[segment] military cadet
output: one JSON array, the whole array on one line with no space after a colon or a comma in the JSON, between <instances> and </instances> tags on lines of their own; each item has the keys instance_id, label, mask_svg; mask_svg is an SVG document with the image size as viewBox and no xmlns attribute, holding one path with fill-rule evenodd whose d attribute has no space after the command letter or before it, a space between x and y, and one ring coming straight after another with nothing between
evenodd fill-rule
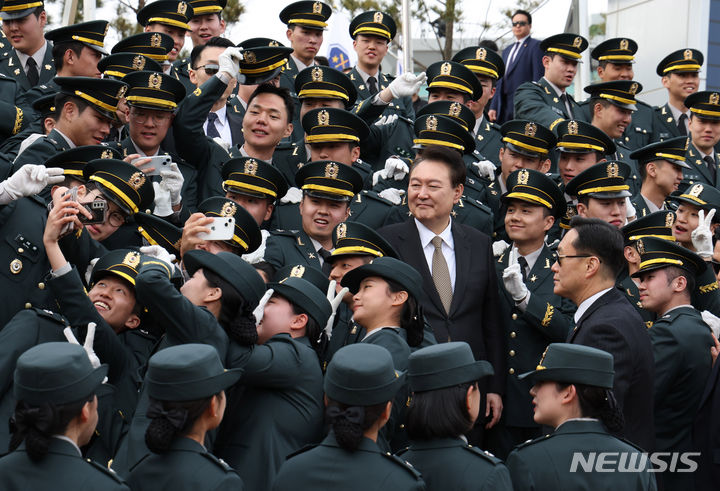
<instances>
[{"instance_id":1,"label":"military cadet","mask_svg":"<svg viewBox=\"0 0 720 491\"><path fill-rule=\"evenodd\" d=\"M507 210L504 216L504 227L512 244L500 256L496 264L500 294L501 318L505 320L505 334L508 351L506 356L509 369L505 391L505 409L499 425L489 430L486 443L491 452L505 459L515 445L540 435L541 428L532 420L530 389L531 385L525 380L518 379L518 375L535 366L538 358L549 342L563 342L567 337L576 307L572 302L553 294L553 274L550 268L557 255L545 243L545 236L552 226L565 213L565 200L562 192L553 180L540 171L521 169L511 173L506 180L507 192L501 197Z\"/></svg>"},{"instance_id":2,"label":"military cadet","mask_svg":"<svg viewBox=\"0 0 720 491\"><path fill-rule=\"evenodd\" d=\"M335 355L329 365L324 381L326 415L331 427L330 432L319 445L304 449L291 456L282 466L273 483L273 491L304 489L330 489L339 488L347 490L420 490L425 488L419 473L403 460L381 450L377 445L378 433L389 420L394 397L405 381L405 374L395 371L391 355L382 347L364 343L343 347Z\"/></svg>"},{"instance_id":3,"label":"military cadet","mask_svg":"<svg viewBox=\"0 0 720 491\"><path fill-rule=\"evenodd\" d=\"M688 137L678 137L659 142L652 143L631 153L630 158L637 161L642 182L640 192L633 197L632 203L638 218L643 217L654 212L668 209L666 202L667 198L681 187L684 172L691 172L691 168L686 159L688 144Z\"/></svg>"},{"instance_id":4,"label":"military cadet","mask_svg":"<svg viewBox=\"0 0 720 491\"><path fill-rule=\"evenodd\" d=\"M483 89L482 95L478 100L468 101L467 105L474 113L476 121L472 131L476 139L476 150L488 160L494 163L498 168L500 164L499 151L502 146L500 130L500 126L485 119L484 113L489 102L494 96L498 80L503 77L505 70L505 65L499 53L482 47L476 46L461 50L451 59L468 67L477 77Z\"/></svg>"},{"instance_id":5,"label":"military cadet","mask_svg":"<svg viewBox=\"0 0 720 491\"><path fill-rule=\"evenodd\" d=\"M658 65L656 69L657 75L662 77L662 85L668 90L668 101L665 105L655 107L655 115L653 141L657 141L679 136L685 136L689 134L688 123L691 115L689 109L684 103L685 99L690 95L698 91L699 85L699 72L703 64L704 56L700 51L693 49L680 49L666 56Z\"/></svg>"},{"instance_id":6,"label":"military cadet","mask_svg":"<svg viewBox=\"0 0 720 491\"><path fill-rule=\"evenodd\" d=\"M577 197L577 211L579 216L590 218L598 218L618 228L624 227L627 220L627 209L626 198L630 196L628 181L631 170L629 166L623 162L617 161L606 161L594 165L583 171L571 180L565 187L565 191L568 195Z\"/></svg>"},{"instance_id":7,"label":"military cadet","mask_svg":"<svg viewBox=\"0 0 720 491\"><path fill-rule=\"evenodd\" d=\"M98 420L98 400L96 395L108 371L106 364L94 368L84 349L80 346L68 343L55 342L40 344L23 353L18 360L14 376L14 393L18 402L13 419L15 426L11 447L12 452L0 460L0 474L4 486L15 489L25 488L38 489L53 487L68 489L85 487L101 490L129 490L120 478L103 466L83 459L80 448L90 441Z\"/></svg>"},{"instance_id":8,"label":"military cadet","mask_svg":"<svg viewBox=\"0 0 720 491\"><path fill-rule=\"evenodd\" d=\"M156 61L145 55L133 53L123 53L120 52L103 57L98 63L98 68L102 73L103 78L110 78L120 80L126 75L132 72L145 70L149 71L158 72L162 71L162 65Z\"/></svg>"},{"instance_id":9,"label":"military cadet","mask_svg":"<svg viewBox=\"0 0 720 491\"><path fill-rule=\"evenodd\" d=\"M230 349L228 367L244 369L243 376L234 397L229 401L229 416L221 426L216 444L217 453L239 472L249 489L269 490L277 472L287 456L307 445L319 442L323 431L322 373L318 353L323 343L318 343L333 309L325 294L303 278L291 276L276 283L268 283L268 291L257 308L257 342L236 341Z\"/></svg>"},{"instance_id":10,"label":"military cadet","mask_svg":"<svg viewBox=\"0 0 720 491\"><path fill-rule=\"evenodd\" d=\"M625 80L632 81L634 77L633 63L638 47L634 40L627 38L611 38L600 43L591 51L591 57L598 61L597 74L602 82L608 82L618 80ZM630 150L635 150L651 143L654 132L653 122L655 118L653 107L638 99L635 103L637 109L633 112L631 123L626 128L623 134L622 141ZM587 104L588 100L580 104L585 120L590 121L592 112Z\"/></svg>"},{"instance_id":11,"label":"military cadet","mask_svg":"<svg viewBox=\"0 0 720 491\"><path fill-rule=\"evenodd\" d=\"M145 378L151 405L148 409L148 416L151 421L146 431L146 439L153 454L145 458L132 469L128 477L128 484L135 490L155 489L159 486L164 489L191 490L243 489L243 481L231 467L207 451L204 446L206 434L220 425L226 409L226 390L241 378L242 369L226 370L215 349L210 346L199 344L186 344L165 349L150 358Z\"/></svg>"},{"instance_id":12,"label":"military cadet","mask_svg":"<svg viewBox=\"0 0 720 491\"><path fill-rule=\"evenodd\" d=\"M531 393L533 397L535 422L556 428L554 432L518 446L506 461L515 490L550 489L557 487L586 488L596 490L629 489L657 490L654 476L648 471L650 462L641 455L642 449L609 434L622 426L623 417L612 392L614 375L613 357L610 353L586 346L555 343L548 346L535 370L521 375L522 379L530 376L534 383ZM637 472L594 472L595 466L581 471L571 466L578 451L585 457L596 452L617 452L628 455L628 461L637 462Z\"/></svg>"},{"instance_id":13,"label":"military cadet","mask_svg":"<svg viewBox=\"0 0 720 491\"><path fill-rule=\"evenodd\" d=\"M694 289L695 280L708 266L701 257L678 244L660 238L646 237L638 240L636 245L641 261L638 270L632 276L640 279L639 288L640 300L644 308L659 316L649 331L653 346L655 365L654 387L656 443L657 452L690 452L694 450L692 442L692 423L699 405L712 364L709 348L715 345L710 329L699 312L691 304L691 293ZM693 473L663 472L662 477L666 489L695 489Z\"/></svg>"},{"instance_id":14,"label":"military cadet","mask_svg":"<svg viewBox=\"0 0 720 491\"><path fill-rule=\"evenodd\" d=\"M323 32L327 26L327 21L333 12L331 6L323 2L303 0L291 3L282 10L279 15L280 21L287 25L286 35L293 50L284 69L280 84L292 92L294 85L294 79L299 72L310 66L317 65L315 58L323 42Z\"/></svg>"},{"instance_id":15,"label":"military cadet","mask_svg":"<svg viewBox=\"0 0 720 491\"><path fill-rule=\"evenodd\" d=\"M716 151L715 147L720 141L720 93L708 91L694 92L685 99L684 104L690 111L689 127L690 131L690 144L687 148L687 164L689 168L683 170L684 182L691 184L698 183L708 184L715 187L720 187L720 180L718 176L718 167L720 156Z\"/></svg>"},{"instance_id":16,"label":"military cadet","mask_svg":"<svg viewBox=\"0 0 720 491\"><path fill-rule=\"evenodd\" d=\"M500 460L476 447L468 444L462 437L473 425L479 414L481 395L477 381L493 374L493 367L485 360L475 361L470 347L465 342L450 342L424 348L410 355L409 361L408 378L412 395L408 411L407 427L411 442L409 447L396 455L409 461L421 474L428 490L461 489L512 490L512 484L507 470Z\"/></svg>"},{"instance_id":17,"label":"military cadet","mask_svg":"<svg viewBox=\"0 0 720 491\"><path fill-rule=\"evenodd\" d=\"M53 80L61 87L55 101L57 123L55 127L46 137L38 139L19 155L13 164L14 172L27 164L43 163L58 152L82 145L96 145L102 143L109 134L112 122L116 120L116 112L119 99L124 96L128 87L123 81L86 77L58 77Z\"/></svg>"},{"instance_id":18,"label":"military cadet","mask_svg":"<svg viewBox=\"0 0 720 491\"><path fill-rule=\"evenodd\" d=\"M720 221L712 210L720 209L720 191L713 187L702 184L692 184L669 198L677 204L676 213L676 220L673 226L673 235L680 244L702 256L707 256L712 246L712 237L698 237L699 232L693 233L698 227L708 228L711 235ZM703 216L701 220L700 216L701 212Z\"/></svg>"},{"instance_id":19,"label":"military cadet","mask_svg":"<svg viewBox=\"0 0 720 491\"><path fill-rule=\"evenodd\" d=\"M304 165L295 176L296 186L304 193L298 207L302 221L302 229L294 231L276 231L267 241L265 260L276 268L292 264L299 264L320 269L328 275L332 266L325 262L325 258L330 256L332 250L333 232L338 224L348 220L351 200L362 188L362 181L358 172L348 165L332 161L316 161Z\"/></svg>"},{"instance_id":20,"label":"military cadet","mask_svg":"<svg viewBox=\"0 0 720 491\"><path fill-rule=\"evenodd\" d=\"M133 53L143 55L164 66L168 59L168 53L174 48L174 42L172 37L164 33L156 32L142 32L123 39L114 45L111 51L112 54L121 53ZM152 67L144 67L151 71Z\"/></svg>"},{"instance_id":21,"label":"military cadet","mask_svg":"<svg viewBox=\"0 0 720 491\"><path fill-rule=\"evenodd\" d=\"M143 236L143 246L160 246L169 253L175 256L176 261L181 260L181 250L180 248L183 229L174 225L163 219L148 213L140 212L134 215L135 222L138 226L138 232Z\"/></svg>"},{"instance_id":22,"label":"military cadet","mask_svg":"<svg viewBox=\"0 0 720 491\"><path fill-rule=\"evenodd\" d=\"M158 0L147 4L137 11L137 23L143 27L143 32L157 32L166 34L172 37L174 42L173 49L168 52L167 65L163 67L163 72L179 80L176 68L172 65L177 59L184 45L186 34L192 30L188 23L194 13L192 5L188 2L175 0Z\"/></svg>"},{"instance_id":23,"label":"military cadet","mask_svg":"<svg viewBox=\"0 0 720 491\"><path fill-rule=\"evenodd\" d=\"M37 85L50 81L56 75L50 44L43 38L43 33L47 20L47 16L43 0L6 0L0 10L0 16L4 35L11 48L0 54L0 73L16 81L19 93L25 92Z\"/></svg>"},{"instance_id":24,"label":"military cadet","mask_svg":"<svg viewBox=\"0 0 720 491\"><path fill-rule=\"evenodd\" d=\"M527 82L518 87L514 99L515 112L513 116L517 119L526 119L543 125L553 130L558 123L564 120L580 118L579 107L572 97L565 90L572 84L577 71L577 65L589 43L584 37L569 33L564 33L551 36L542 41L540 47L546 53L543 57L543 65L545 69L545 74L539 81Z\"/></svg>"}]
</instances>

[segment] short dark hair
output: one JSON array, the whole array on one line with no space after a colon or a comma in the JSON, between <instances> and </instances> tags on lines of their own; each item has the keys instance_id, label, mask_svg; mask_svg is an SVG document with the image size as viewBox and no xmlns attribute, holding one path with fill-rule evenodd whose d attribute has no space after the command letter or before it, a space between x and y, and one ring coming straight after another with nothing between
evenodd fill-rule
<instances>
[{"instance_id":1,"label":"short dark hair","mask_svg":"<svg viewBox=\"0 0 720 491\"><path fill-rule=\"evenodd\" d=\"M61 70L63 66L63 61L64 55L68 49L72 50L79 58L83 49L86 45L78 41L67 41L57 43L52 46L52 52L53 62L57 71Z\"/></svg>"},{"instance_id":2,"label":"short dark hair","mask_svg":"<svg viewBox=\"0 0 720 491\"><path fill-rule=\"evenodd\" d=\"M288 120L288 124L292 122L295 108L293 99L288 89L283 87L276 87L275 85L266 82L258 86L249 98L247 102L248 108L256 96L266 93L276 95L282 98L285 106Z\"/></svg>"},{"instance_id":3,"label":"short dark hair","mask_svg":"<svg viewBox=\"0 0 720 491\"><path fill-rule=\"evenodd\" d=\"M194 46L190 54L191 66L194 70L197 69L197 62L205 48L210 47L233 47L236 45L228 39L221 37L211 37L206 44L202 44L197 46Z\"/></svg>"},{"instance_id":4,"label":"short dark hair","mask_svg":"<svg viewBox=\"0 0 720 491\"><path fill-rule=\"evenodd\" d=\"M481 38L478 43L478 46L484 48L492 50L496 52L500 52L497 44L495 41L488 39L483 39Z\"/></svg>"},{"instance_id":5,"label":"short dark hair","mask_svg":"<svg viewBox=\"0 0 720 491\"><path fill-rule=\"evenodd\" d=\"M445 147L437 145L432 145L424 148L421 154L416 158L411 167L410 174L412 174L413 170L421 163L427 160L437 161L443 163L449 170L452 188L465 183L466 176L466 167L459 153L455 150Z\"/></svg>"},{"instance_id":6,"label":"short dark hair","mask_svg":"<svg viewBox=\"0 0 720 491\"><path fill-rule=\"evenodd\" d=\"M78 110L81 114L88 106L89 108L89 103L82 99L78 97L60 92L55 95L55 120L59 119L60 115L62 112L63 107L66 102L73 102L78 108Z\"/></svg>"},{"instance_id":7,"label":"short dark hair","mask_svg":"<svg viewBox=\"0 0 720 491\"><path fill-rule=\"evenodd\" d=\"M45 10L43 5L40 6L36 7L32 13L32 14L36 16L36 18L40 18L39 17Z\"/></svg>"},{"instance_id":8,"label":"short dark hair","mask_svg":"<svg viewBox=\"0 0 720 491\"><path fill-rule=\"evenodd\" d=\"M466 406L467 392L473 382L435 390L414 393L411 398L410 404L407 410L407 418L406 429L411 440L427 440L441 438L455 438L466 433L472 428L473 422Z\"/></svg>"},{"instance_id":9,"label":"short dark hair","mask_svg":"<svg viewBox=\"0 0 720 491\"><path fill-rule=\"evenodd\" d=\"M570 227L576 231L577 237L572 244L579 254L590 254L599 258L601 262L607 270L609 276L616 278L625 265L624 250L624 238L619 229L600 219L575 216L570 220Z\"/></svg>"},{"instance_id":10,"label":"short dark hair","mask_svg":"<svg viewBox=\"0 0 720 491\"><path fill-rule=\"evenodd\" d=\"M326 66L330 66L328 58L324 56L316 56L315 58L315 62L319 65Z\"/></svg>"},{"instance_id":11,"label":"short dark hair","mask_svg":"<svg viewBox=\"0 0 720 491\"><path fill-rule=\"evenodd\" d=\"M511 19L515 17L517 15L522 15L526 16L529 25L532 25L532 16L528 11L520 9L518 9L512 14Z\"/></svg>"},{"instance_id":12,"label":"short dark hair","mask_svg":"<svg viewBox=\"0 0 720 491\"><path fill-rule=\"evenodd\" d=\"M684 293L687 294L688 298L691 296L691 292L695 291L695 278L685 269L681 268L677 266L669 266L665 268L668 284L673 280L678 277L682 276L686 278L687 284Z\"/></svg>"}]
</instances>

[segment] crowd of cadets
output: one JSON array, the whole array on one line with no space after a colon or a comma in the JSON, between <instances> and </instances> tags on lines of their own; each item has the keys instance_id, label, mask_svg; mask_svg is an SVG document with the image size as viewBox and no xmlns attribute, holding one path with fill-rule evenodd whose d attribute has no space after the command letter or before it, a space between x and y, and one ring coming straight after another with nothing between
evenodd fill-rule
<instances>
[{"instance_id":1,"label":"crowd of cadets","mask_svg":"<svg viewBox=\"0 0 720 491\"><path fill-rule=\"evenodd\" d=\"M316 58L332 7L316 0L291 3L280 12L289 42L257 37L236 44L223 37L225 0L156 0L136 13L143 31L105 49L108 21L87 21L45 32L47 17L42 0L5 0L0 11L0 221L3 301L0 308L0 420L0 479L3 489L523 489L715 489L720 473L718 462L720 396L717 357L720 306L718 249L720 93L697 90L704 56L696 49L678 49L656 67L669 101L655 109L637 99L643 87L632 79L637 44L629 38L607 39L592 50L601 81L585 88L588 98L580 103L567 93L588 40L568 32L541 41L543 76L514 92L514 119L498 127L484 115L506 68L499 53L471 46L417 74L392 77L380 70L397 25L386 12L364 11L349 24L358 63L341 71L319 64ZM571 472L576 452L627 452L638 472ZM696 472L654 472L642 452L698 452ZM209 233L225 218L233 218L230 238L215 241ZM426 83L430 102L415 114L411 98ZM193 41L189 58L179 59L187 34Z\"/></svg>"}]
</instances>

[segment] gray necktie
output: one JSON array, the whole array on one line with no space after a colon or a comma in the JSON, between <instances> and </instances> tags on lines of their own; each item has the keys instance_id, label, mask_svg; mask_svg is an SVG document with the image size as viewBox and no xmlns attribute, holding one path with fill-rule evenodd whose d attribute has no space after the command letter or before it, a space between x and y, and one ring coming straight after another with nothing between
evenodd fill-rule
<instances>
[{"instance_id":1,"label":"gray necktie","mask_svg":"<svg viewBox=\"0 0 720 491\"><path fill-rule=\"evenodd\" d=\"M446 313L449 313L453 295L452 285L448 267L446 260L442 252L442 238L436 235L431 241L435 249L432 258L432 273L433 281Z\"/></svg>"}]
</instances>

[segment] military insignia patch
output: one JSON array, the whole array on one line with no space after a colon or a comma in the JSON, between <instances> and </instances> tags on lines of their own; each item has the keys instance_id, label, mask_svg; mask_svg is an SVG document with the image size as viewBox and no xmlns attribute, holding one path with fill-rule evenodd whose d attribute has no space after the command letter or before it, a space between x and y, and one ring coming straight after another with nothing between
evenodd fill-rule
<instances>
[{"instance_id":1,"label":"military insignia patch","mask_svg":"<svg viewBox=\"0 0 720 491\"><path fill-rule=\"evenodd\" d=\"M158 89L160 88L162 83L162 79L161 75L157 73L154 73L149 76L148 83L148 87L154 89Z\"/></svg>"},{"instance_id":2,"label":"military insignia patch","mask_svg":"<svg viewBox=\"0 0 720 491\"><path fill-rule=\"evenodd\" d=\"M161 47L162 41L160 34L156 33L151 36L151 47L156 48L157 48Z\"/></svg>"},{"instance_id":3,"label":"military insignia patch","mask_svg":"<svg viewBox=\"0 0 720 491\"><path fill-rule=\"evenodd\" d=\"M691 49L685 49L683 53L683 59L686 60L691 60L693 55Z\"/></svg>"},{"instance_id":4,"label":"military insignia patch","mask_svg":"<svg viewBox=\"0 0 720 491\"><path fill-rule=\"evenodd\" d=\"M327 164L326 163L324 177L332 179L337 179L339 173L339 169L338 164L334 163L335 162L331 162Z\"/></svg>"},{"instance_id":5,"label":"military insignia patch","mask_svg":"<svg viewBox=\"0 0 720 491\"><path fill-rule=\"evenodd\" d=\"M529 181L529 172L525 169L523 169L519 171L517 180L517 184L520 185L527 185Z\"/></svg>"},{"instance_id":6,"label":"military insignia patch","mask_svg":"<svg viewBox=\"0 0 720 491\"><path fill-rule=\"evenodd\" d=\"M235 214L237 210L237 206L235 203L231 202L226 202L222 207L220 212L220 216L225 217L233 217Z\"/></svg>"},{"instance_id":7,"label":"military insignia patch","mask_svg":"<svg viewBox=\"0 0 720 491\"><path fill-rule=\"evenodd\" d=\"M340 223L342 224L339 224L336 230L336 237L337 239L341 239L346 237L346 231L347 227L345 223Z\"/></svg>"},{"instance_id":8,"label":"military insignia patch","mask_svg":"<svg viewBox=\"0 0 720 491\"><path fill-rule=\"evenodd\" d=\"M111 150L109 148L108 150L104 150L101 154L101 159L109 159L113 157L113 154Z\"/></svg>"},{"instance_id":9,"label":"military insignia patch","mask_svg":"<svg viewBox=\"0 0 720 491\"><path fill-rule=\"evenodd\" d=\"M312 69L311 74L311 78L313 82L319 82L323 81L323 72L321 68L316 66Z\"/></svg>"},{"instance_id":10,"label":"military insignia patch","mask_svg":"<svg viewBox=\"0 0 720 491\"><path fill-rule=\"evenodd\" d=\"M187 3L183 2L180 2L178 5L177 9L177 13L184 16L187 10Z\"/></svg>"},{"instance_id":11,"label":"military insignia patch","mask_svg":"<svg viewBox=\"0 0 720 491\"><path fill-rule=\"evenodd\" d=\"M257 62L257 59L255 53L251 51L244 51L243 54L243 58L245 62L253 64Z\"/></svg>"},{"instance_id":12,"label":"military insignia patch","mask_svg":"<svg viewBox=\"0 0 720 491\"><path fill-rule=\"evenodd\" d=\"M536 135L537 130L537 126L534 122L530 122L525 125L524 132L525 136L532 137Z\"/></svg>"},{"instance_id":13,"label":"military insignia patch","mask_svg":"<svg viewBox=\"0 0 720 491\"><path fill-rule=\"evenodd\" d=\"M619 44L620 49L625 51L628 50L629 46L629 41L626 39L622 39Z\"/></svg>"},{"instance_id":14,"label":"military insignia patch","mask_svg":"<svg viewBox=\"0 0 720 491\"><path fill-rule=\"evenodd\" d=\"M135 172L130 178L128 182L129 186L136 190L137 190L145 183L146 179L145 175L141 172Z\"/></svg>"},{"instance_id":15,"label":"military insignia patch","mask_svg":"<svg viewBox=\"0 0 720 491\"><path fill-rule=\"evenodd\" d=\"M673 226L675 220L675 216L673 212L668 212L665 219L665 226L669 228Z\"/></svg>"},{"instance_id":16,"label":"military insignia patch","mask_svg":"<svg viewBox=\"0 0 720 491\"><path fill-rule=\"evenodd\" d=\"M290 277L294 277L301 278L303 277L305 271L305 267L301 265L297 265L292 268L290 273Z\"/></svg>"},{"instance_id":17,"label":"military insignia patch","mask_svg":"<svg viewBox=\"0 0 720 491\"><path fill-rule=\"evenodd\" d=\"M313 9L312 13L315 14L321 14L322 12L322 6L321 2L314 2L313 7Z\"/></svg>"},{"instance_id":18,"label":"military insignia patch","mask_svg":"<svg viewBox=\"0 0 720 491\"><path fill-rule=\"evenodd\" d=\"M612 163L608 164L606 169L607 173L607 177L614 178L620 177L619 176L619 167L617 163Z\"/></svg>"},{"instance_id":19,"label":"military insignia patch","mask_svg":"<svg viewBox=\"0 0 720 491\"><path fill-rule=\"evenodd\" d=\"M127 91L128 87L124 85L125 86L121 86L116 96L117 99L120 99L125 96L125 95Z\"/></svg>"},{"instance_id":20,"label":"military insignia patch","mask_svg":"<svg viewBox=\"0 0 720 491\"><path fill-rule=\"evenodd\" d=\"M697 198L703 192L704 188L705 187L701 184L696 184L689 190L688 195L692 196Z\"/></svg>"},{"instance_id":21,"label":"military insignia patch","mask_svg":"<svg viewBox=\"0 0 720 491\"><path fill-rule=\"evenodd\" d=\"M580 48L582 45L582 38L578 36L579 37L575 37L573 41L573 47L578 48Z\"/></svg>"},{"instance_id":22,"label":"military insignia patch","mask_svg":"<svg viewBox=\"0 0 720 491\"><path fill-rule=\"evenodd\" d=\"M136 268L140 263L141 258L140 253L136 252L130 252L123 258L122 264L126 265L132 268Z\"/></svg>"},{"instance_id":23,"label":"military insignia patch","mask_svg":"<svg viewBox=\"0 0 720 491\"><path fill-rule=\"evenodd\" d=\"M146 62L146 60L144 56L138 55L133 58L132 67L132 69L135 70L140 71L144 69Z\"/></svg>"},{"instance_id":24,"label":"military insignia patch","mask_svg":"<svg viewBox=\"0 0 720 491\"><path fill-rule=\"evenodd\" d=\"M717 106L720 101L720 94L716 93L712 93L709 97L709 103Z\"/></svg>"},{"instance_id":25,"label":"military insignia patch","mask_svg":"<svg viewBox=\"0 0 720 491\"><path fill-rule=\"evenodd\" d=\"M637 83L633 83L630 87L629 92L631 95L635 95L636 94L639 87Z\"/></svg>"},{"instance_id":26,"label":"military insignia patch","mask_svg":"<svg viewBox=\"0 0 720 491\"><path fill-rule=\"evenodd\" d=\"M427 118L426 123L426 129L432 131L436 131L437 129L438 121L436 117L435 116L431 116Z\"/></svg>"},{"instance_id":27,"label":"military insignia patch","mask_svg":"<svg viewBox=\"0 0 720 491\"><path fill-rule=\"evenodd\" d=\"M318 124L321 126L328 126L329 124L329 115L328 111L324 110L321 110L318 114Z\"/></svg>"},{"instance_id":28,"label":"military insignia patch","mask_svg":"<svg viewBox=\"0 0 720 491\"><path fill-rule=\"evenodd\" d=\"M441 75L450 75L452 70L452 66L450 63L446 62L441 65Z\"/></svg>"},{"instance_id":29,"label":"military insignia patch","mask_svg":"<svg viewBox=\"0 0 720 491\"><path fill-rule=\"evenodd\" d=\"M577 122L573 120L568 123L568 131L570 135L576 135L578 134L579 126Z\"/></svg>"},{"instance_id":30,"label":"military insignia patch","mask_svg":"<svg viewBox=\"0 0 720 491\"><path fill-rule=\"evenodd\" d=\"M460 115L461 111L461 104L458 102L454 102L450 105L449 110L449 116L457 118Z\"/></svg>"},{"instance_id":31,"label":"military insignia patch","mask_svg":"<svg viewBox=\"0 0 720 491\"><path fill-rule=\"evenodd\" d=\"M258 165L256 161L253 159L249 159L251 160L246 161L244 165L244 173L247 174L252 175L256 175L257 169L258 169Z\"/></svg>"},{"instance_id":32,"label":"military insignia patch","mask_svg":"<svg viewBox=\"0 0 720 491\"><path fill-rule=\"evenodd\" d=\"M383 14L380 12L376 12L373 17L373 21L376 23L382 23L383 21Z\"/></svg>"},{"instance_id":33,"label":"military insignia patch","mask_svg":"<svg viewBox=\"0 0 720 491\"><path fill-rule=\"evenodd\" d=\"M484 48L480 48L476 50L476 58L480 60L485 60L487 55L487 50Z\"/></svg>"},{"instance_id":34,"label":"military insignia patch","mask_svg":"<svg viewBox=\"0 0 720 491\"><path fill-rule=\"evenodd\" d=\"M642 239L639 239L636 244L636 247L638 251L640 254L644 254L645 252L644 245L642 241Z\"/></svg>"}]
</instances>

